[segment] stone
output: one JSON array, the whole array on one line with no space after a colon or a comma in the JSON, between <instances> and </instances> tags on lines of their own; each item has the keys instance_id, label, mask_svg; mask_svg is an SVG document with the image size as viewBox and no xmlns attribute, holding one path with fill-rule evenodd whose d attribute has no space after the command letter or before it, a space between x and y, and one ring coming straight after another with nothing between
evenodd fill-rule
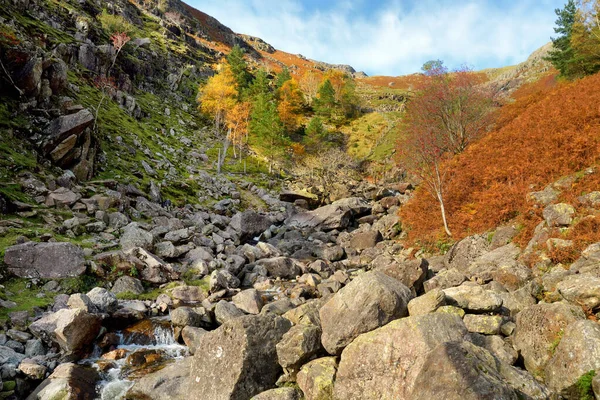
<instances>
[{"instance_id":1,"label":"stone","mask_svg":"<svg viewBox=\"0 0 600 400\"><path fill-rule=\"evenodd\" d=\"M115 281L111 290L114 294L127 293L131 293L137 295L143 294L145 291L141 281L136 278L124 275L120 277Z\"/></svg>"},{"instance_id":2,"label":"stone","mask_svg":"<svg viewBox=\"0 0 600 400\"><path fill-rule=\"evenodd\" d=\"M443 399L460 399L469 400L492 399L512 399L517 400L523 398L540 400L549 398L549 392L531 376L513 367L502 363L486 350L466 341L442 343L427 355L419 372L414 381L411 393L406 398L418 400Z\"/></svg>"},{"instance_id":3,"label":"stone","mask_svg":"<svg viewBox=\"0 0 600 400\"><path fill-rule=\"evenodd\" d=\"M501 327L503 323L503 318L500 316L466 314L463 319L464 322L469 332L478 333L486 335L499 335Z\"/></svg>"},{"instance_id":4,"label":"stone","mask_svg":"<svg viewBox=\"0 0 600 400\"><path fill-rule=\"evenodd\" d=\"M192 361L192 357L187 357L167 366L160 370L149 374L145 374L142 378L136 381L127 393L126 398L134 398L159 400L177 400L189 398L188 385L190 370Z\"/></svg>"},{"instance_id":5,"label":"stone","mask_svg":"<svg viewBox=\"0 0 600 400\"><path fill-rule=\"evenodd\" d=\"M68 399L93 400L97 398L96 387L96 383L100 378L96 369L92 367L87 367L71 363L65 363L58 366L51 375L40 384L27 398L27 400L58 399Z\"/></svg>"},{"instance_id":6,"label":"stone","mask_svg":"<svg viewBox=\"0 0 600 400\"><path fill-rule=\"evenodd\" d=\"M301 324L311 324L317 326L321 326L319 311L321 307L325 304L328 299L324 298L314 299L309 300L303 304L287 312L283 315L286 319L290 320L294 325Z\"/></svg>"},{"instance_id":7,"label":"stone","mask_svg":"<svg viewBox=\"0 0 600 400\"><path fill-rule=\"evenodd\" d=\"M302 270L295 260L287 257L275 257L273 258L262 259L257 262L257 265L264 267L268 272L269 275L278 278L291 279L295 279L297 276L302 274Z\"/></svg>"},{"instance_id":8,"label":"stone","mask_svg":"<svg viewBox=\"0 0 600 400\"><path fill-rule=\"evenodd\" d=\"M480 256L489 251L490 247L486 235L474 235L463 239L456 243L446 254L444 259L444 263L447 269L454 268L460 272L465 273L473 262Z\"/></svg>"},{"instance_id":9,"label":"stone","mask_svg":"<svg viewBox=\"0 0 600 400\"><path fill-rule=\"evenodd\" d=\"M261 393L251 398L251 400L302 400L302 393L297 389L290 387L283 387L269 390Z\"/></svg>"},{"instance_id":10,"label":"stone","mask_svg":"<svg viewBox=\"0 0 600 400\"><path fill-rule=\"evenodd\" d=\"M25 359L25 355L17 352L11 348L2 345L0 348L0 365L11 364L16 366Z\"/></svg>"},{"instance_id":11,"label":"stone","mask_svg":"<svg viewBox=\"0 0 600 400\"><path fill-rule=\"evenodd\" d=\"M57 343L64 352L78 355L86 350L97 336L101 327L101 318L94 314L90 314L82 309L62 309L54 313L49 314L32 323L29 328L32 334L47 343Z\"/></svg>"},{"instance_id":12,"label":"stone","mask_svg":"<svg viewBox=\"0 0 600 400\"><path fill-rule=\"evenodd\" d=\"M232 297L232 301L235 306L239 309L249 314L259 314L264 304L263 300L257 290L253 289L248 289L242 291L236 295Z\"/></svg>"},{"instance_id":13,"label":"stone","mask_svg":"<svg viewBox=\"0 0 600 400\"><path fill-rule=\"evenodd\" d=\"M333 391L335 378L337 370L337 362L335 357L324 357L312 361L304 365L297 375L297 383L304 394L306 400L323 400L333 398Z\"/></svg>"},{"instance_id":14,"label":"stone","mask_svg":"<svg viewBox=\"0 0 600 400\"><path fill-rule=\"evenodd\" d=\"M543 376L544 370L554 351L558 345L565 330L569 325L586 317L580 307L564 303L554 303L550 304L540 303L522 310L516 317L516 326L513 338L513 345L523 358L526 369L535 376Z\"/></svg>"},{"instance_id":15,"label":"stone","mask_svg":"<svg viewBox=\"0 0 600 400\"><path fill-rule=\"evenodd\" d=\"M169 291L170 295L173 300L178 300L185 303L198 303L203 301L206 297L206 293L201 287L197 286L192 286L182 285L174 288Z\"/></svg>"},{"instance_id":16,"label":"stone","mask_svg":"<svg viewBox=\"0 0 600 400\"><path fill-rule=\"evenodd\" d=\"M15 84L25 93L22 93L29 97L35 97L40 92L43 69L43 60L39 57L31 57L26 62L24 66L17 72L17 76L15 78Z\"/></svg>"},{"instance_id":17,"label":"stone","mask_svg":"<svg viewBox=\"0 0 600 400\"><path fill-rule=\"evenodd\" d=\"M381 234L378 230L369 230L364 232L360 232L353 235L349 243L349 247L359 250L363 250L369 248L375 247L377 243L384 239Z\"/></svg>"},{"instance_id":18,"label":"stone","mask_svg":"<svg viewBox=\"0 0 600 400\"><path fill-rule=\"evenodd\" d=\"M470 333L465 339L478 346L484 348L501 361L509 365L514 365L518 358L518 353L511 345L504 341L502 337L497 335L484 335L476 333Z\"/></svg>"},{"instance_id":19,"label":"stone","mask_svg":"<svg viewBox=\"0 0 600 400\"><path fill-rule=\"evenodd\" d=\"M408 304L409 316L422 315L435 312L438 308L446 304L446 298L444 292L440 289L436 289L438 288L432 290L421 296L411 299Z\"/></svg>"},{"instance_id":20,"label":"stone","mask_svg":"<svg viewBox=\"0 0 600 400\"><path fill-rule=\"evenodd\" d=\"M287 312L295 307L294 303L292 303L290 299L284 298L267 304L262 307L261 312L263 314L268 314L283 315Z\"/></svg>"},{"instance_id":21,"label":"stone","mask_svg":"<svg viewBox=\"0 0 600 400\"><path fill-rule=\"evenodd\" d=\"M168 232L164 237L165 241L168 241L176 244L189 240L193 232L189 229L187 228L183 228L185 229L181 229L173 231Z\"/></svg>"},{"instance_id":22,"label":"stone","mask_svg":"<svg viewBox=\"0 0 600 400\"><path fill-rule=\"evenodd\" d=\"M315 325L307 324L294 325L288 332L286 332L283 336L280 342L276 346L279 363L286 371L298 371L302 365L316 356L322 349L320 337L321 337L321 329Z\"/></svg>"},{"instance_id":23,"label":"stone","mask_svg":"<svg viewBox=\"0 0 600 400\"><path fill-rule=\"evenodd\" d=\"M232 400L240 400L249 398L273 387L282 370L277 361L276 345L291 326L290 322L281 317L262 315L249 315L228 321L219 328L200 337L192 364L187 398L194 400L206 399L219 400L223 399Z\"/></svg>"},{"instance_id":24,"label":"stone","mask_svg":"<svg viewBox=\"0 0 600 400\"><path fill-rule=\"evenodd\" d=\"M556 346L554 354L547 364L545 370L545 382L551 390L558 393L565 398L579 398L580 392L577 384L580 378L585 374L591 371L600 371L600 327L597 322L586 320L581 320L572 323L565 328L564 333L558 345Z\"/></svg>"},{"instance_id":25,"label":"stone","mask_svg":"<svg viewBox=\"0 0 600 400\"><path fill-rule=\"evenodd\" d=\"M204 328L191 326L187 325L189 326L184 326L181 332L181 336L186 346L188 347L191 354L195 354L196 349L199 338L208 332Z\"/></svg>"},{"instance_id":26,"label":"stone","mask_svg":"<svg viewBox=\"0 0 600 400\"><path fill-rule=\"evenodd\" d=\"M477 284L467 282L460 286L446 289L443 290L447 300L448 304L457 306L467 311L478 312L490 312L500 309L503 303L501 297L494 293L483 288Z\"/></svg>"},{"instance_id":27,"label":"stone","mask_svg":"<svg viewBox=\"0 0 600 400\"><path fill-rule=\"evenodd\" d=\"M179 307L170 311L170 316L172 325L180 327L190 326L195 327L200 327L202 323L201 315L195 312L192 308L188 307Z\"/></svg>"},{"instance_id":28,"label":"stone","mask_svg":"<svg viewBox=\"0 0 600 400\"><path fill-rule=\"evenodd\" d=\"M211 273L209 283L210 291L213 293L222 289L238 288L241 283L239 279L226 269L222 269L220 270L216 270Z\"/></svg>"},{"instance_id":29,"label":"stone","mask_svg":"<svg viewBox=\"0 0 600 400\"><path fill-rule=\"evenodd\" d=\"M547 206L543 212L543 216L546 222L549 227L563 227L571 225L575 212L575 208L568 204L562 203Z\"/></svg>"},{"instance_id":30,"label":"stone","mask_svg":"<svg viewBox=\"0 0 600 400\"><path fill-rule=\"evenodd\" d=\"M5 252L4 261L10 272L22 278L60 279L70 277L76 277L82 275L86 270L84 254L82 249L77 246L70 243L62 242L41 243L31 242L8 247Z\"/></svg>"},{"instance_id":31,"label":"stone","mask_svg":"<svg viewBox=\"0 0 600 400\"><path fill-rule=\"evenodd\" d=\"M19 342L21 343L25 343L32 338L32 335L26 332L21 331L14 329L9 329L6 333L6 334L9 338Z\"/></svg>"},{"instance_id":32,"label":"stone","mask_svg":"<svg viewBox=\"0 0 600 400\"><path fill-rule=\"evenodd\" d=\"M118 306L118 301L115 294L111 292L104 288L96 287L87 293L87 296L99 311L107 313L111 313L117 310Z\"/></svg>"},{"instance_id":33,"label":"stone","mask_svg":"<svg viewBox=\"0 0 600 400\"><path fill-rule=\"evenodd\" d=\"M575 275L571 275L566 277L555 286L564 299L572 303L586 307L591 310L592 310L600 306L600 277L589 274L579 274Z\"/></svg>"},{"instance_id":34,"label":"stone","mask_svg":"<svg viewBox=\"0 0 600 400\"><path fill-rule=\"evenodd\" d=\"M393 320L407 316L408 312L407 305L412 296L411 292L406 286L394 279L382 273L374 271L363 274L356 278L332 297L319 311L321 326L323 330L322 343L327 352L333 355L338 355L351 342L359 335L377 328Z\"/></svg>"},{"instance_id":35,"label":"stone","mask_svg":"<svg viewBox=\"0 0 600 400\"><path fill-rule=\"evenodd\" d=\"M241 317L245 315L245 313L233 304L224 300L220 300L216 305L214 311L216 320L219 324L223 324L233 319Z\"/></svg>"},{"instance_id":36,"label":"stone","mask_svg":"<svg viewBox=\"0 0 600 400\"><path fill-rule=\"evenodd\" d=\"M123 251L127 251L139 247L148 250L152 249L154 239L151 233L131 224L124 228L125 229L123 234L120 239L120 243Z\"/></svg>"},{"instance_id":37,"label":"stone","mask_svg":"<svg viewBox=\"0 0 600 400\"><path fill-rule=\"evenodd\" d=\"M138 276L144 281L157 284L161 284L167 282L169 273L165 264L165 262L153 254L141 247L135 247L125 251L125 256L132 256L135 264L131 266L136 266L141 262L141 271Z\"/></svg>"},{"instance_id":38,"label":"stone","mask_svg":"<svg viewBox=\"0 0 600 400\"><path fill-rule=\"evenodd\" d=\"M408 260L400 262L395 261L383 266L378 266L375 270L383 273L399 281L412 290L413 295L423 291L423 283L426 279L428 267L428 262L424 259L416 259L414 260Z\"/></svg>"},{"instance_id":39,"label":"stone","mask_svg":"<svg viewBox=\"0 0 600 400\"><path fill-rule=\"evenodd\" d=\"M232 217L230 225L235 231L239 233L240 241L245 242L250 240L258 236L269 228L273 222L270 217L263 215L251 210L238 213Z\"/></svg>"},{"instance_id":40,"label":"stone","mask_svg":"<svg viewBox=\"0 0 600 400\"><path fill-rule=\"evenodd\" d=\"M93 313L97 311L96 307L92 302L87 295L79 293L74 293L76 294L71 295L68 300L67 305L70 309L75 309L80 308L84 310L89 313Z\"/></svg>"},{"instance_id":41,"label":"stone","mask_svg":"<svg viewBox=\"0 0 600 400\"><path fill-rule=\"evenodd\" d=\"M25 359L18 365L18 370L25 375L28 379L35 380L40 380L44 379L47 371L47 368L44 366L39 364L33 360L29 359Z\"/></svg>"},{"instance_id":42,"label":"stone","mask_svg":"<svg viewBox=\"0 0 600 400\"><path fill-rule=\"evenodd\" d=\"M359 336L345 348L342 353L335 381L334 398L347 400L394 399L409 399L414 383L428 354L439 345L446 342L461 341L468 331L459 317L447 314L435 313L395 320L382 327Z\"/></svg>"},{"instance_id":43,"label":"stone","mask_svg":"<svg viewBox=\"0 0 600 400\"><path fill-rule=\"evenodd\" d=\"M38 356L42 356L46 354L46 350L41 340L37 339L32 339L27 341L25 348L25 356L28 357L32 358Z\"/></svg>"},{"instance_id":44,"label":"stone","mask_svg":"<svg viewBox=\"0 0 600 400\"><path fill-rule=\"evenodd\" d=\"M304 212L293 215L285 221L286 226L295 226L301 228L313 228L325 231L340 230L348 227L354 215L364 214L370 211L370 206L363 200L355 198L343 199L322 207L316 209L312 211Z\"/></svg>"}]
</instances>

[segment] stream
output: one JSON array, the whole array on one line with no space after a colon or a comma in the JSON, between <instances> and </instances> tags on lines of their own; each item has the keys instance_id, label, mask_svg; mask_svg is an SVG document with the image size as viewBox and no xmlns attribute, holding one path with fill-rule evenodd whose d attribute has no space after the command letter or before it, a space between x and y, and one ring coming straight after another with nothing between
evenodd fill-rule
<instances>
[{"instance_id":1,"label":"stream","mask_svg":"<svg viewBox=\"0 0 600 400\"><path fill-rule=\"evenodd\" d=\"M188 348L176 342L171 324L168 316L146 319L120 331L114 332L114 336L118 341L113 350L103 355L102 350L96 345L94 352L89 358L82 360L80 364L92 366L99 371L101 379L96 386L97 400L115 400L124 399L127 392L136 380L148 374L159 370L168 364L189 355Z\"/></svg>"}]
</instances>

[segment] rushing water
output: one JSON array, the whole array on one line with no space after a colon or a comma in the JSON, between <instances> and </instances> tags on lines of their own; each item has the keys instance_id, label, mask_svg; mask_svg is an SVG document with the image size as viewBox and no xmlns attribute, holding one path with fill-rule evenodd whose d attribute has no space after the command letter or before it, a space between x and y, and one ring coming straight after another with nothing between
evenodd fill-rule
<instances>
[{"instance_id":1,"label":"rushing water","mask_svg":"<svg viewBox=\"0 0 600 400\"><path fill-rule=\"evenodd\" d=\"M115 349L123 349L128 355L118 360L110 361L113 367L103 372L98 363L101 359L101 350L97 347L92 356L82 362L95 366L100 372L102 378L97 387L97 400L116 400L123 399L128 390L133 386L134 380L147 373L159 369L167 363L188 355L188 349L175 341L172 327L167 318L153 318L148 321L150 327L141 334L135 332L117 332L119 343ZM152 365L151 371L148 371L148 366L144 365L137 369L128 364L128 357L138 352L151 353L157 355L158 361Z\"/></svg>"}]
</instances>

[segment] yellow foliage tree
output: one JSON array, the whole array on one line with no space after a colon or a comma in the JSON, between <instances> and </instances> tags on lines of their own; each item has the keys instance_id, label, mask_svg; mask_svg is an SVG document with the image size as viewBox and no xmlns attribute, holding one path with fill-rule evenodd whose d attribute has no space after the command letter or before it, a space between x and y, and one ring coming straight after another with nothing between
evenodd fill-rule
<instances>
[{"instance_id":1,"label":"yellow foliage tree","mask_svg":"<svg viewBox=\"0 0 600 400\"><path fill-rule=\"evenodd\" d=\"M199 94L198 99L200 111L213 117L216 131L219 134L226 124L227 114L233 110L237 103L238 93L236 86L236 79L229 65L226 61L222 61L219 66L219 72L209 79L205 85L199 88Z\"/></svg>"},{"instance_id":2,"label":"yellow foliage tree","mask_svg":"<svg viewBox=\"0 0 600 400\"><path fill-rule=\"evenodd\" d=\"M306 97L306 102L311 105L313 100L317 95L318 89L321 83L321 78L316 72L309 70L303 75L299 82L301 90L303 91Z\"/></svg>"},{"instance_id":3,"label":"yellow foliage tree","mask_svg":"<svg viewBox=\"0 0 600 400\"><path fill-rule=\"evenodd\" d=\"M236 152L236 145L239 149L241 158L241 151L245 136L247 139L249 119L250 119L251 105L249 102L242 102L236 104L226 115L226 123L228 130L228 136L233 145L234 153L234 157L237 157Z\"/></svg>"},{"instance_id":4,"label":"yellow foliage tree","mask_svg":"<svg viewBox=\"0 0 600 400\"><path fill-rule=\"evenodd\" d=\"M284 127L285 131L291 132L298 128L298 121L302 110L304 97L302 92L299 87L298 83L293 79L286 81L278 91L277 95L279 100L278 109L279 115Z\"/></svg>"},{"instance_id":5,"label":"yellow foliage tree","mask_svg":"<svg viewBox=\"0 0 600 400\"><path fill-rule=\"evenodd\" d=\"M333 69L326 72L323 78L324 83L328 78L331 83L335 91L335 99L337 102L341 101L343 93L344 88L346 84L348 78L347 74L340 70Z\"/></svg>"}]
</instances>

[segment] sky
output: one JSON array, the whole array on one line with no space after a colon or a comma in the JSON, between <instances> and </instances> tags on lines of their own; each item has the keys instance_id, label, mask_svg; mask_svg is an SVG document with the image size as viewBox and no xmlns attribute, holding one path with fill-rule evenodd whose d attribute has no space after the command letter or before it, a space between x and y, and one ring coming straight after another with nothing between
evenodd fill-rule
<instances>
[{"instance_id":1,"label":"sky","mask_svg":"<svg viewBox=\"0 0 600 400\"><path fill-rule=\"evenodd\" d=\"M396 76L417 72L427 60L442 59L447 67L454 68L465 65L477 70L487 68L513 65L523 61L535 50L551 40L556 18L555 9L563 7L567 0L338 0L186 0L190 5L212 16L236 32L259 37L279 50L330 63L351 65L358 71L363 71L370 75Z\"/></svg>"}]
</instances>

